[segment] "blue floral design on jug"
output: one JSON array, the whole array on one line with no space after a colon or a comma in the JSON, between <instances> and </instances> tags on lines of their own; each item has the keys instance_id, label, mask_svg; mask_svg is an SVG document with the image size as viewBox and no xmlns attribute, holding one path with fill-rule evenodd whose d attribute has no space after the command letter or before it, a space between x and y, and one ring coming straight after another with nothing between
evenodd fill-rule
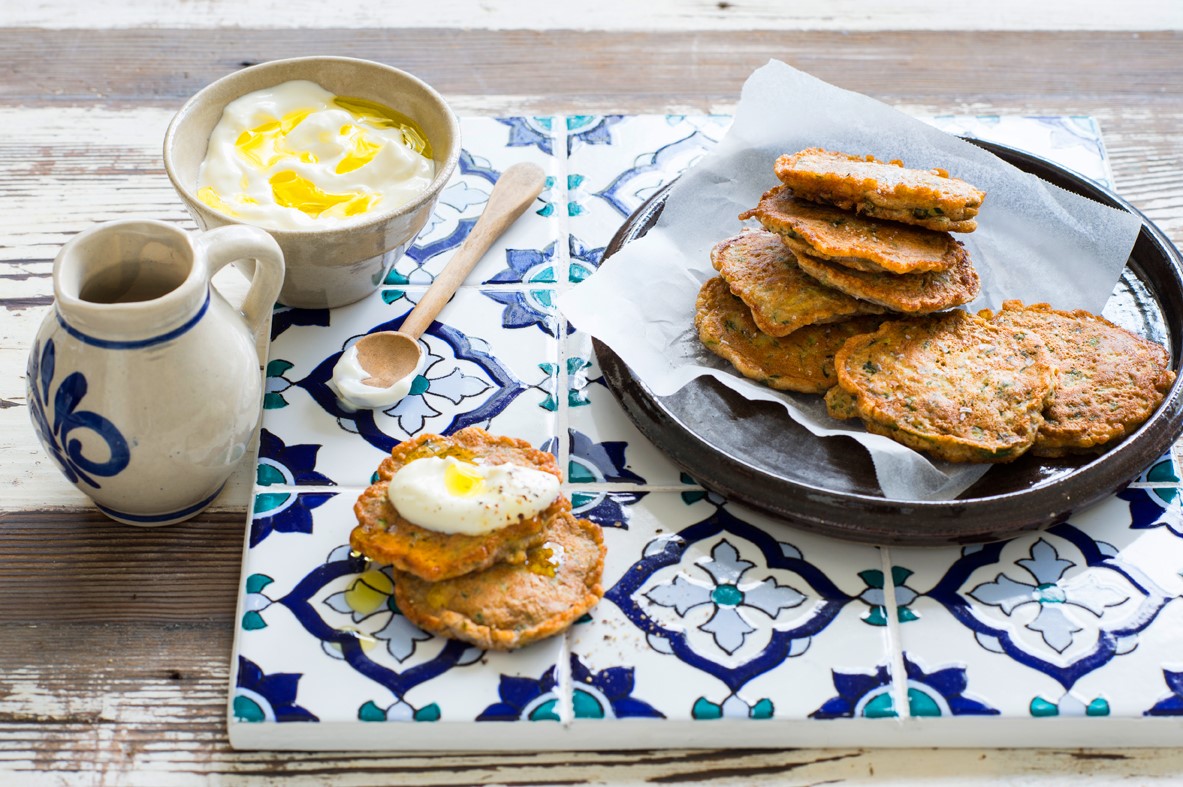
<instances>
[{"instance_id":1,"label":"blue floral design on jug","mask_svg":"<svg viewBox=\"0 0 1183 787\"><path fill-rule=\"evenodd\" d=\"M29 360L27 374L30 414L44 447L72 483L82 482L96 489L102 487L92 476L113 477L126 468L130 461L129 445L116 426L108 419L92 411L78 409L88 390L86 377L76 370L65 377L52 395L53 405L52 424L49 418L48 409L56 362L56 348L51 338L41 350L39 343L35 344ZM83 441L70 435L77 430L93 432L107 445L108 455L105 461L97 461L85 455Z\"/></svg>"}]
</instances>

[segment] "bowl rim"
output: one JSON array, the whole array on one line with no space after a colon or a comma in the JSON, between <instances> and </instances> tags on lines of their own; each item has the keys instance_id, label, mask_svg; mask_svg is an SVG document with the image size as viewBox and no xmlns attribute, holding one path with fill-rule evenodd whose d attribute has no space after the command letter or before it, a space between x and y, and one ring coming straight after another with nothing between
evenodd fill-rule
<instances>
[{"instance_id":1,"label":"bowl rim","mask_svg":"<svg viewBox=\"0 0 1183 787\"><path fill-rule=\"evenodd\" d=\"M166 173L174 188L187 203L209 211L229 223L260 227L278 238L299 239L334 232L374 229L395 218L412 213L436 198L450 179L459 161L462 146L459 120L443 96L429 84L409 72L377 61L339 56L305 56L267 61L231 72L206 85L187 99L170 120L163 139L163 161ZM325 63L336 62L368 69L375 69L398 75L412 82L443 109L454 142L446 158L437 169L432 181L415 199L396 208L362 216L357 219L319 228L304 228L296 229L267 227L226 214L205 204L182 182L175 169L172 153L179 130L198 105L218 88L244 78L243 74L256 74L295 64ZM228 103L252 91L239 93L221 105L223 111Z\"/></svg>"}]
</instances>

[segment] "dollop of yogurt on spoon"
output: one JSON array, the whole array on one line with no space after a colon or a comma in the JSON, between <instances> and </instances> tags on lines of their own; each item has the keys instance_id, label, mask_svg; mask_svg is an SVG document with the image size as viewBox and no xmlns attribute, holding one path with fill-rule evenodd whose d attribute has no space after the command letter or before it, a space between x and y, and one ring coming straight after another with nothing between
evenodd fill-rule
<instances>
[{"instance_id":1,"label":"dollop of yogurt on spoon","mask_svg":"<svg viewBox=\"0 0 1183 787\"><path fill-rule=\"evenodd\" d=\"M334 367L332 376L327 384L342 405L351 410L364 409L382 409L395 405L409 394L413 383L422 366L422 357L417 367L388 387L381 387L367 382L376 382L369 372L361 365L355 344L346 349Z\"/></svg>"}]
</instances>

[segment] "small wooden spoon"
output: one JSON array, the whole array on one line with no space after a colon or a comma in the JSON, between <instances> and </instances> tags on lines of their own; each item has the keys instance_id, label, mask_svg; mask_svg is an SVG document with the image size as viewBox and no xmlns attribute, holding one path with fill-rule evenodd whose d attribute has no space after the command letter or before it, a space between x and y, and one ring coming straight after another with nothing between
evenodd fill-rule
<instances>
[{"instance_id":1,"label":"small wooden spoon","mask_svg":"<svg viewBox=\"0 0 1183 787\"><path fill-rule=\"evenodd\" d=\"M422 352L418 339L430 325L494 241L518 218L543 190L546 175L541 168L531 163L520 163L511 166L502 172L492 190L482 213L463 243L401 325L400 330L371 333L359 339L355 344L359 364L369 375L363 384L379 388L388 388L416 370L421 362Z\"/></svg>"}]
</instances>

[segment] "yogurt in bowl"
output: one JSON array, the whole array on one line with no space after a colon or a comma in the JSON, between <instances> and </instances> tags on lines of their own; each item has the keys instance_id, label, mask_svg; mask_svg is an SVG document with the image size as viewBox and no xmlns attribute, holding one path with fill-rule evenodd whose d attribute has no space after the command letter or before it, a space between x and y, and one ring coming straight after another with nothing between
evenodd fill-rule
<instances>
[{"instance_id":1,"label":"yogurt in bowl","mask_svg":"<svg viewBox=\"0 0 1183 787\"><path fill-rule=\"evenodd\" d=\"M336 95L310 80L294 80L247 94L229 103L211 135L198 175L197 198L215 210L267 229L295 230L338 225L375 211L397 209L409 203L429 187L436 171L427 139L413 121L376 102Z\"/></svg>"},{"instance_id":2,"label":"yogurt in bowl","mask_svg":"<svg viewBox=\"0 0 1183 787\"><path fill-rule=\"evenodd\" d=\"M236 224L259 226L271 234L284 252L287 274L278 300L284 305L305 308L332 308L357 301L373 292L429 219L440 194L455 169L460 155L460 125L442 97L423 81L395 68L371 61L333 57L312 57L268 62L229 74L196 93L172 119L164 140L164 169L201 229Z\"/></svg>"}]
</instances>

